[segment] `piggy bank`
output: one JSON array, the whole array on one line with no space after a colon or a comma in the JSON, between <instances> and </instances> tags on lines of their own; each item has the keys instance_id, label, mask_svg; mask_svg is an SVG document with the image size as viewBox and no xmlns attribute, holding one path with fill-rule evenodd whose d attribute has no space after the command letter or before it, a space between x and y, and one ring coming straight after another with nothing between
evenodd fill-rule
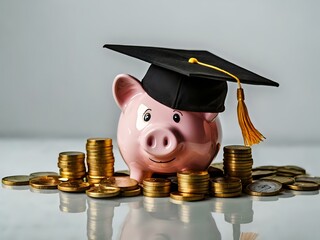
<instances>
[{"instance_id":1,"label":"piggy bank","mask_svg":"<svg viewBox=\"0 0 320 240\"><path fill-rule=\"evenodd\" d=\"M113 84L113 93L115 100L121 111L121 113L118 125L117 139L120 152L123 158L130 170L130 177L140 182L145 178L150 177L154 173L173 173L186 170L205 170L210 164L219 151L221 139L221 125L218 117L218 113L183 111L171 108L164 105L149 96L143 88L140 81L131 76L125 74L121 74L116 77Z\"/></svg>"}]
</instances>

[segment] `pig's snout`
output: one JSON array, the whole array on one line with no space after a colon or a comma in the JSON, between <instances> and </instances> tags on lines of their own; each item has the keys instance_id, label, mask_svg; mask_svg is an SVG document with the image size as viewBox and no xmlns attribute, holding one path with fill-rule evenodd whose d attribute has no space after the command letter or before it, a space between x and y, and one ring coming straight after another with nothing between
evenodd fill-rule
<instances>
[{"instance_id":1,"label":"pig's snout","mask_svg":"<svg viewBox=\"0 0 320 240\"><path fill-rule=\"evenodd\" d=\"M167 129L155 129L146 133L141 139L141 144L145 151L154 156L159 157L164 157L169 155L173 152L174 152L177 147L178 143L177 139L173 132Z\"/></svg>"}]
</instances>

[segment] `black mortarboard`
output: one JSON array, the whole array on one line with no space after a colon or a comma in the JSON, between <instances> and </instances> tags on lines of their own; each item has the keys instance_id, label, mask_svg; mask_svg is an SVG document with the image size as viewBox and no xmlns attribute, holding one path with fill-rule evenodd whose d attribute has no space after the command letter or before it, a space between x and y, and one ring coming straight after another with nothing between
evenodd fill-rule
<instances>
[{"instance_id":1,"label":"black mortarboard","mask_svg":"<svg viewBox=\"0 0 320 240\"><path fill-rule=\"evenodd\" d=\"M142 86L147 93L154 99L171 108L181 110L203 112L221 112L225 110L224 103L227 92L227 85L226 81L237 82L242 91L240 83L260 85L279 86L279 84L236 65L217 56L207 51L199 50L187 50L139 46L106 44L104 47L150 63L152 63L142 81ZM238 98L244 98L243 94L239 97L238 91Z\"/></svg>"}]
</instances>

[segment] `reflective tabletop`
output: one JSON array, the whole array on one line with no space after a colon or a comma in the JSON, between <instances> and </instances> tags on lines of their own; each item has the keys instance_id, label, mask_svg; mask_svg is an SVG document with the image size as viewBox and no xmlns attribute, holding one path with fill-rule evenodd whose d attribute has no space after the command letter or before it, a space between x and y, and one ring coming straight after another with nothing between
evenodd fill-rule
<instances>
[{"instance_id":1,"label":"reflective tabletop","mask_svg":"<svg viewBox=\"0 0 320 240\"><path fill-rule=\"evenodd\" d=\"M151 198L142 196L134 197L102 199L93 199L82 193L67 193L56 190L36 190L28 186L14 187L3 185L0 191L0 239L150 239L157 240L180 239L240 239L256 239L251 237L258 235L258 239L318 239L320 235L319 221L320 217L319 191L310 191L306 192L285 190L279 195L272 197L254 197L243 194L240 198L210 198L197 202L176 202L168 198ZM59 152L70 150L84 151L86 139L60 140L32 140L0 139L0 148L2 156L0 173L2 178L10 175L27 174L38 171L58 171L57 164L57 157ZM253 148L254 166L265 165L297 165L306 169L309 174L320 176L320 160L317 159L320 154L320 146L277 146L261 145ZM116 160L115 170L127 169L116 147L114 151ZM221 161L220 153L215 161Z\"/></svg>"}]
</instances>

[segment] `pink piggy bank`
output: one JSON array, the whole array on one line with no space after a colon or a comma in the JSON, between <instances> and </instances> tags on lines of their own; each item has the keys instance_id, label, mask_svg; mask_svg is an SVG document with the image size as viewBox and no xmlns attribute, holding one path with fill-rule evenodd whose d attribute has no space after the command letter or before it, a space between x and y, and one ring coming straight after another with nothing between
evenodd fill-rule
<instances>
[{"instance_id":1,"label":"pink piggy bank","mask_svg":"<svg viewBox=\"0 0 320 240\"><path fill-rule=\"evenodd\" d=\"M164 105L150 97L143 88L140 82L129 75L121 74L115 78L113 86L113 92L115 100L122 112L119 120L117 137L119 149L122 156L130 170L130 177L140 182L145 178L151 177L152 173L172 173L185 170L205 170L219 151L221 139L221 127L217 112L216 113L184 111L173 109Z\"/></svg>"}]
</instances>

